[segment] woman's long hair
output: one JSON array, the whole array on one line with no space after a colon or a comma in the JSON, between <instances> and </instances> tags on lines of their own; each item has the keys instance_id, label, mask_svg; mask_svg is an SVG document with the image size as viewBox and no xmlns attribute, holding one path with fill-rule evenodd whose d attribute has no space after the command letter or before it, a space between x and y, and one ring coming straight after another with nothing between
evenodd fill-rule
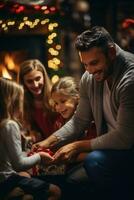
<instances>
[{"instance_id":1,"label":"woman's long hair","mask_svg":"<svg viewBox=\"0 0 134 200\"><path fill-rule=\"evenodd\" d=\"M51 82L49 78L46 70L44 66L39 60L35 59L25 60L20 66L20 70L19 73L18 80L21 85L23 85L24 89L24 110L25 120L31 121L32 120L31 117L32 117L31 113L33 109L34 105L33 96L29 91L25 85L24 80L24 76L30 72L34 70L36 70L42 72L44 79L43 96L42 102L44 111L50 113L51 111L51 107L49 102L50 100Z\"/></svg>"}]
</instances>

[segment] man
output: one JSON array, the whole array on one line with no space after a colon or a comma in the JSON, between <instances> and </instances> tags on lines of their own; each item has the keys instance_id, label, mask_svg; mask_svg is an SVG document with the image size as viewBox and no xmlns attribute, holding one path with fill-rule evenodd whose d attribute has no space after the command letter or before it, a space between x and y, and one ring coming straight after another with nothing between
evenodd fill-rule
<instances>
[{"instance_id":1,"label":"man","mask_svg":"<svg viewBox=\"0 0 134 200\"><path fill-rule=\"evenodd\" d=\"M55 161L61 161L72 160L76 158L77 155L83 152L89 152L85 159L84 164L89 179L97 190L102 191L109 190L111 195L115 200L115 190L120 195L124 187L127 190L126 186L129 182L133 172L131 168L134 160L134 152L133 148L134 142L134 121L133 123L134 115L134 55L131 54L123 50L115 44L109 33L102 27L94 27L90 30L87 30L77 37L75 45L80 57L80 59L84 66L86 71L81 78L80 89L80 101L75 114L70 121L46 140L38 144L41 146L51 147L57 145L62 145L66 143L73 142L60 148L55 154ZM80 136L89 125L93 118L95 122L97 131L97 137L93 139L89 140L72 142ZM126 190L124 194L128 195L129 194ZM118 200L120 196L116 197Z\"/></svg>"}]
</instances>

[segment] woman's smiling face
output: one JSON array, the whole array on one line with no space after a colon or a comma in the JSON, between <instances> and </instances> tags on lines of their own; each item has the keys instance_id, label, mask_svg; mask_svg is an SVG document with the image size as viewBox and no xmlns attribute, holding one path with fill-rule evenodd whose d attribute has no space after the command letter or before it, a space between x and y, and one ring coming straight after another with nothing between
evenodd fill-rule
<instances>
[{"instance_id":1,"label":"woman's smiling face","mask_svg":"<svg viewBox=\"0 0 134 200\"><path fill-rule=\"evenodd\" d=\"M41 95L44 87L44 79L43 74L42 72L35 69L31 71L24 76L24 83L25 87L29 90L34 97L37 97Z\"/></svg>"}]
</instances>

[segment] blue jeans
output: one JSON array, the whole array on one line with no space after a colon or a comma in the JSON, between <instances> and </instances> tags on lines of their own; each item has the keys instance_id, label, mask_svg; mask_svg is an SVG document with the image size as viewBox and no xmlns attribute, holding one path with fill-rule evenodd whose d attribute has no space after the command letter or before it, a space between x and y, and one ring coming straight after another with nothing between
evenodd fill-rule
<instances>
[{"instance_id":1,"label":"blue jeans","mask_svg":"<svg viewBox=\"0 0 134 200\"><path fill-rule=\"evenodd\" d=\"M113 200L120 199L131 199L132 194L134 199L133 189L134 173L134 150L132 149L130 150L96 150L88 154L88 155L85 160L84 165L85 168L89 178L90 184L93 187L96 194L100 199L100 195L101 195L107 199L115 199Z\"/></svg>"}]
</instances>

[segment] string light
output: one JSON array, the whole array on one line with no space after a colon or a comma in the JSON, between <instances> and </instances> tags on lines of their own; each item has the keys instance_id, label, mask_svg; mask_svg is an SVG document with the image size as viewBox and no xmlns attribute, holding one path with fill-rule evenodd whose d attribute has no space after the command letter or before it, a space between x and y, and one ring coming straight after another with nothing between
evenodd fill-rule
<instances>
[{"instance_id":1,"label":"string light","mask_svg":"<svg viewBox=\"0 0 134 200\"><path fill-rule=\"evenodd\" d=\"M47 46L48 58L48 68L55 71L55 72L59 70L61 66L60 67L61 62L59 57L60 55L61 45L59 44L57 30L59 29L57 29L59 25L58 23L51 20L52 19L46 18L42 19L36 18L32 20L27 16L24 16L21 21L11 19L3 20L1 18L0 23L0 32L4 32L8 33L17 29L19 30L17 31L24 31L29 28L31 29L31 28L35 29L39 25L43 27L44 30L47 30L47 33L45 31L44 35L46 39L46 43L43 45ZM54 77L60 77L57 75L51 78L53 80L57 79ZM46 37L47 34L47 38Z\"/></svg>"},{"instance_id":2,"label":"string light","mask_svg":"<svg viewBox=\"0 0 134 200\"><path fill-rule=\"evenodd\" d=\"M54 75L51 80L53 84L55 83L59 80L59 76L58 75Z\"/></svg>"}]
</instances>

